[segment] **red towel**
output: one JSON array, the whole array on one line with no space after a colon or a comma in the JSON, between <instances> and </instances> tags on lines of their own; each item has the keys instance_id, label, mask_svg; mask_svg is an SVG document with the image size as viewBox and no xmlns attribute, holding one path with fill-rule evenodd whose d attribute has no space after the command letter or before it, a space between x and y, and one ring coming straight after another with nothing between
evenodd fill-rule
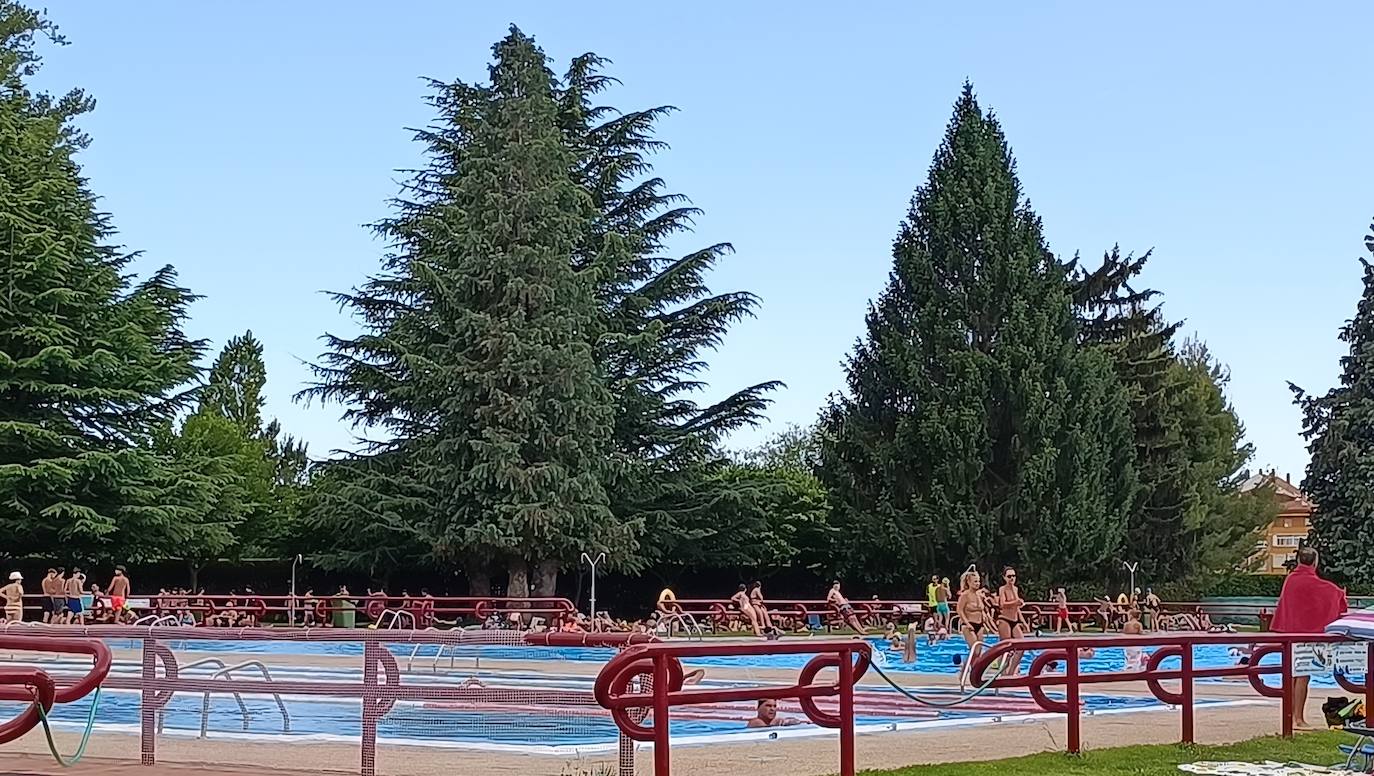
<instances>
[{"instance_id":1,"label":"red towel","mask_svg":"<svg viewBox=\"0 0 1374 776\"><path fill-rule=\"evenodd\" d=\"M1345 591L1337 585L1319 577L1314 567L1298 564L1285 580L1271 626L1271 631L1287 633L1321 633L1324 628L1343 614L1346 607Z\"/></svg>"}]
</instances>

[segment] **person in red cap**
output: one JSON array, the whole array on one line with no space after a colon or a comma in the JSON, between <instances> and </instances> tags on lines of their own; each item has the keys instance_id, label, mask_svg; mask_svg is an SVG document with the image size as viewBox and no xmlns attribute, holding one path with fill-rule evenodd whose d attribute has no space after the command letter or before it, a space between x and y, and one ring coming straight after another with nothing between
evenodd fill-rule
<instances>
[{"instance_id":1,"label":"person in red cap","mask_svg":"<svg viewBox=\"0 0 1374 776\"><path fill-rule=\"evenodd\" d=\"M1271 625L1271 631L1282 633L1322 633L1326 626L1341 616L1346 608L1346 592L1335 584L1320 578L1317 573L1318 552L1310 547L1301 547L1296 554L1297 565L1285 580ZM1293 727L1300 729L1309 729L1305 714L1310 676L1294 677Z\"/></svg>"}]
</instances>

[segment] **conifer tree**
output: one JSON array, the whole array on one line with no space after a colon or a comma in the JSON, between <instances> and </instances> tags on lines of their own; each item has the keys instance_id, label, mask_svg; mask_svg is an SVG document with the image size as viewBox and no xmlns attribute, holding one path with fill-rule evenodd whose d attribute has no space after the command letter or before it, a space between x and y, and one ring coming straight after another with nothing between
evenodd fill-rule
<instances>
[{"instance_id":1,"label":"conifer tree","mask_svg":"<svg viewBox=\"0 0 1374 776\"><path fill-rule=\"evenodd\" d=\"M982 111L967 85L932 165L928 183L917 192L893 247L894 264L886 289L867 314L867 331L847 363L848 391L833 399L823 418L821 477L833 494L838 525L854 547L856 565L870 574L909 578L911 568L947 569L974 562L1024 565L1034 573L1086 577L1109 561L1120 545L1137 488L1126 397L1102 353L1079 350L1066 267L1047 251L1039 220L1023 198L1010 153L996 119Z\"/></svg>"},{"instance_id":2,"label":"conifer tree","mask_svg":"<svg viewBox=\"0 0 1374 776\"><path fill-rule=\"evenodd\" d=\"M451 564L473 555L499 558L510 573L509 593L524 596L533 571L535 593L550 594L560 566L573 562L586 545L621 548L633 535L611 515L604 486L607 468L615 465L609 444L614 406L594 360L593 344L600 327L595 291L599 262L577 269L572 260L596 212L592 200L574 177L575 158L561 130L555 80L534 41L515 28L495 47L489 85L442 88L434 101L441 114L440 130L423 133L435 163L420 174L415 199L399 203L399 215L380 227L397 247L385 273L343 300L361 316L366 332L353 340L333 337L315 394L352 402L351 417L386 426L395 436L372 452L405 455L408 481L388 488L425 493L433 499L417 523L397 527L420 535L438 559Z\"/></svg>"},{"instance_id":3,"label":"conifer tree","mask_svg":"<svg viewBox=\"0 0 1374 776\"><path fill-rule=\"evenodd\" d=\"M562 124L570 146L579 153L578 175L598 210L575 259L578 267L598 267L598 298L603 312L596 358L614 398L616 411L613 439L619 464L607 484L613 510L622 522L639 527L645 537L637 554L611 558L618 567L629 570L673 558L725 533L715 514L718 504L729 502L746 508L757 491L721 473L726 461L720 447L726 433L759 421L777 381L748 386L704 407L691 398L704 387L699 378L706 353L721 344L732 324L753 314L759 299L747 292L712 293L704 280L715 264L732 250L730 244L715 244L677 255L667 252L669 239L691 231L693 218L700 212L653 174L649 156L666 147L654 137L655 124L673 108L664 106L623 113L595 101L614 81L602 72L606 62L592 53L574 58L562 82Z\"/></svg>"},{"instance_id":4,"label":"conifer tree","mask_svg":"<svg viewBox=\"0 0 1374 776\"><path fill-rule=\"evenodd\" d=\"M1091 272L1073 262L1073 294L1079 318L1080 343L1098 349L1110 359L1130 401L1137 471L1141 486L1129 523L1122 557L1139 563L1139 578L1180 581L1235 568L1253 549L1255 531L1266 523L1273 509L1259 494L1240 494L1241 471L1254 452L1244 441L1243 426L1224 395L1228 376L1199 341L1187 341L1177 346L1174 339L1182 323L1166 321L1156 300L1159 292L1134 286L1151 253L1123 256L1115 246Z\"/></svg>"},{"instance_id":5,"label":"conifer tree","mask_svg":"<svg viewBox=\"0 0 1374 776\"><path fill-rule=\"evenodd\" d=\"M1363 292L1354 316L1344 326L1339 337L1350 349L1342 358L1339 384L1322 395L1312 395L1295 386L1291 387L1304 415L1304 434L1311 457L1302 488L1314 504L1310 541L1322 554L1323 570L1342 582L1367 581L1374 576L1374 263L1361 257L1363 272ZM1374 255L1374 224L1364 245Z\"/></svg>"},{"instance_id":6,"label":"conifer tree","mask_svg":"<svg viewBox=\"0 0 1374 776\"><path fill-rule=\"evenodd\" d=\"M152 438L187 402L181 387L193 378L202 343L187 339L181 329L192 294L177 285L171 268L159 270L138 284L130 282L130 257L110 242L114 232L108 215L98 212L75 157L89 140L72 122L94 105L80 90L57 97L32 91L28 84L40 65L33 46L40 36L62 42L52 25L38 13L16 3L0 0L0 283L5 287L0 312L0 527L9 553L65 551L77 557L135 560L174 552L188 524L198 518L178 505L177 494L197 487L194 473L180 473L150 447Z\"/></svg>"}]
</instances>

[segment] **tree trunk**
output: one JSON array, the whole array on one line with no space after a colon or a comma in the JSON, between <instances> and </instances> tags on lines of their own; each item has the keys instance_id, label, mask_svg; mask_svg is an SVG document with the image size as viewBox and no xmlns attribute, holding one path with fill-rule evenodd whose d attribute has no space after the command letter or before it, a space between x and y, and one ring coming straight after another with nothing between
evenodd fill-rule
<instances>
[{"instance_id":1,"label":"tree trunk","mask_svg":"<svg viewBox=\"0 0 1374 776\"><path fill-rule=\"evenodd\" d=\"M545 598L556 596L556 587L559 571L559 565L557 561L545 560L537 563L535 569L534 596Z\"/></svg>"},{"instance_id":2,"label":"tree trunk","mask_svg":"<svg viewBox=\"0 0 1374 776\"><path fill-rule=\"evenodd\" d=\"M196 592L200 589L198 583L200 568L200 564L193 560L187 560L189 580L189 588L192 592Z\"/></svg>"},{"instance_id":3,"label":"tree trunk","mask_svg":"<svg viewBox=\"0 0 1374 776\"><path fill-rule=\"evenodd\" d=\"M465 565L464 574L468 582L468 595L478 597L488 597L492 595L491 573L484 563L469 563Z\"/></svg>"},{"instance_id":4,"label":"tree trunk","mask_svg":"<svg viewBox=\"0 0 1374 776\"><path fill-rule=\"evenodd\" d=\"M509 577L506 596L513 598L526 598L530 596L529 571L529 564L522 558L512 558L507 565Z\"/></svg>"}]
</instances>

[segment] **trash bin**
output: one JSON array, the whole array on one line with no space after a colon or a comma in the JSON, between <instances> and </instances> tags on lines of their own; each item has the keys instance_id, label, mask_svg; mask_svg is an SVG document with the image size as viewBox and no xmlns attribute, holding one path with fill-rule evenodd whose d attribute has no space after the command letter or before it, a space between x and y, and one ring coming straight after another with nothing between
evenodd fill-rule
<instances>
[{"instance_id":1,"label":"trash bin","mask_svg":"<svg viewBox=\"0 0 1374 776\"><path fill-rule=\"evenodd\" d=\"M356 605L353 601L341 599L338 599L332 602L332 622L334 627L339 628L347 628L351 629L356 627Z\"/></svg>"}]
</instances>

